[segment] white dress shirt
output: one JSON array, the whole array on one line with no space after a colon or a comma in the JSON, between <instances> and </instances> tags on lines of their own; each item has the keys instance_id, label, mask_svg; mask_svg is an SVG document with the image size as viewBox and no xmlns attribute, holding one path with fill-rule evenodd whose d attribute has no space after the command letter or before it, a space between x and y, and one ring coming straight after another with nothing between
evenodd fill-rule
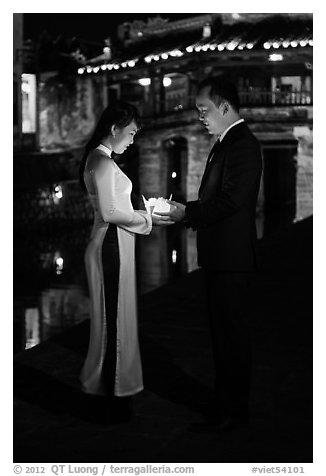
<instances>
[{"instance_id":1,"label":"white dress shirt","mask_svg":"<svg viewBox=\"0 0 326 476\"><path fill-rule=\"evenodd\" d=\"M229 126L219 137L219 141L221 142L229 130L238 124L244 122L244 119L242 118L238 120Z\"/></svg>"}]
</instances>

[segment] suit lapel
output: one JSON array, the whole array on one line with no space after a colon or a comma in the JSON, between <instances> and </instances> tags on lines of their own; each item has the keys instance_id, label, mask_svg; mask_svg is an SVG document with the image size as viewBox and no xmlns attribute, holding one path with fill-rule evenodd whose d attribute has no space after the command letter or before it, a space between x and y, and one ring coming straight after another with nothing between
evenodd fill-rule
<instances>
[{"instance_id":1,"label":"suit lapel","mask_svg":"<svg viewBox=\"0 0 326 476\"><path fill-rule=\"evenodd\" d=\"M218 155L220 150L222 146L222 143L218 140L217 140L210 152L207 160L205 170L203 175L198 193L200 194L202 188L210 169L216 155Z\"/></svg>"}]
</instances>

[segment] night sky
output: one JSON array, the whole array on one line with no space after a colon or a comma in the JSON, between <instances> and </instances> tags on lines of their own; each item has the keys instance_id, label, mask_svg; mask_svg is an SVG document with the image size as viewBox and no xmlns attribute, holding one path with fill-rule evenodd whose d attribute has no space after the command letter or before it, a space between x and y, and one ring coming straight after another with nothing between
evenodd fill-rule
<instances>
[{"instance_id":1,"label":"night sky","mask_svg":"<svg viewBox=\"0 0 326 476\"><path fill-rule=\"evenodd\" d=\"M50 34L71 37L75 37L82 39L102 43L105 38L110 37L114 39L116 34L117 26L125 21L144 20L149 17L153 17L160 16L164 18L177 19L193 16L199 14L179 13L80 13L24 13L24 35L25 39L37 38L42 31L47 30Z\"/></svg>"}]
</instances>

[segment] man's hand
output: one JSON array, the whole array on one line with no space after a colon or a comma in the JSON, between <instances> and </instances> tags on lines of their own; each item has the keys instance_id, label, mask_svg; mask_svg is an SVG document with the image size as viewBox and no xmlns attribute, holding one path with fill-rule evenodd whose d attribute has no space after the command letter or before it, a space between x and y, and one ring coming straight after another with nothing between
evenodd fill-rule
<instances>
[{"instance_id":1,"label":"man's hand","mask_svg":"<svg viewBox=\"0 0 326 476\"><path fill-rule=\"evenodd\" d=\"M186 206L178 202L167 200L167 204L168 202L172 206L169 212L155 212L156 214L161 216L162 218L166 217L174 223L175 223L179 222L183 220L185 216L185 210Z\"/></svg>"},{"instance_id":2,"label":"man's hand","mask_svg":"<svg viewBox=\"0 0 326 476\"><path fill-rule=\"evenodd\" d=\"M171 220L168 216L158 216L158 214L153 214L151 215L152 219L152 225L155 226L164 226L173 225L175 222Z\"/></svg>"}]
</instances>

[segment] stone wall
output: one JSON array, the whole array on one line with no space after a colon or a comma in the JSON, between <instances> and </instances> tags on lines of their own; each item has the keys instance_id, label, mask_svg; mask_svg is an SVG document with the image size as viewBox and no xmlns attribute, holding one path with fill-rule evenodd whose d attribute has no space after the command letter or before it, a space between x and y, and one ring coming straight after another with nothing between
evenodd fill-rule
<instances>
[{"instance_id":1,"label":"stone wall","mask_svg":"<svg viewBox=\"0 0 326 476\"><path fill-rule=\"evenodd\" d=\"M103 76L82 77L76 76L60 78L57 74L48 74L43 74L39 87L40 129L40 144L41 150L69 149L83 145L91 134L98 119L102 111L106 106L106 88Z\"/></svg>"}]
</instances>

